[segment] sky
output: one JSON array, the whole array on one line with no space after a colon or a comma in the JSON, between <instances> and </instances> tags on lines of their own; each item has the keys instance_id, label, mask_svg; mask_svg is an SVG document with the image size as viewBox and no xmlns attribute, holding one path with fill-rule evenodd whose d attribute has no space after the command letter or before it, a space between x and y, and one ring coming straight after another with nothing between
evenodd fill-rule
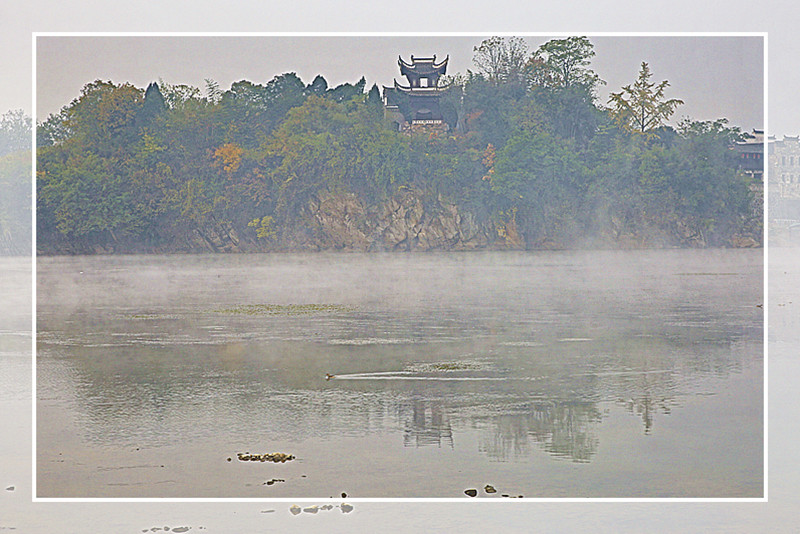
<instances>
[{"instance_id":1,"label":"sky","mask_svg":"<svg viewBox=\"0 0 800 534\"><path fill-rule=\"evenodd\" d=\"M368 89L372 84L392 86L392 79L400 78L397 63L398 55L409 61L411 55L449 57L448 75L476 69L472 62L475 47L490 35L458 36L227 36L42 36L36 38L36 117L39 122L77 98L84 84L100 79L120 83L129 82L141 89L158 80L204 88L206 79L213 79L225 90L234 82L245 79L255 83L265 83L275 76L294 71L308 84L321 73L332 86L366 77ZM686 104L678 108L672 122L688 117L697 120L727 119L744 130L763 129L764 37L757 36L589 36L597 52L590 65L607 83L598 90L598 104L607 104L609 93L635 81L642 61L648 61L655 83L666 79L671 83L665 97L682 99ZM532 35L524 37L530 52L546 41L564 35Z\"/></svg>"}]
</instances>

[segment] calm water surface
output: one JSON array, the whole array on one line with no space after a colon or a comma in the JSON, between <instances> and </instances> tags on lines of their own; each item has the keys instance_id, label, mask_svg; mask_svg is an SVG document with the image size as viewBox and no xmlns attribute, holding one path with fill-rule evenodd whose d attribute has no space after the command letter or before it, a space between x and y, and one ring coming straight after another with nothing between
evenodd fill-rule
<instances>
[{"instance_id":1,"label":"calm water surface","mask_svg":"<svg viewBox=\"0 0 800 534\"><path fill-rule=\"evenodd\" d=\"M39 258L37 281L37 493L43 497L341 497L464 497L464 489L477 488L481 497L760 497L763 491L763 251L686 251L363 255L359 254L78 257ZM237 453L292 453L297 459L282 464L237 461ZM485 484L495 486L497 493L485 494Z\"/></svg>"}]
</instances>

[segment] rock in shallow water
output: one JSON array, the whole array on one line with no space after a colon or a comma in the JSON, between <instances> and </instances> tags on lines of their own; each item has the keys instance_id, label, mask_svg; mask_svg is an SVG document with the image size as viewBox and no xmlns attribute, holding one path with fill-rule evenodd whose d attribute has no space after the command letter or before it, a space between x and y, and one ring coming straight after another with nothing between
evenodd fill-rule
<instances>
[{"instance_id":1,"label":"rock in shallow water","mask_svg":"<svg viewBox=\"0 0 800 534\"><path fill-rule=\"evenodd\" d=\"M468 489L464 491L465 494L471 497L476 497L478 493L479 492L475 489Z\"/></svg>"}]
</instances>

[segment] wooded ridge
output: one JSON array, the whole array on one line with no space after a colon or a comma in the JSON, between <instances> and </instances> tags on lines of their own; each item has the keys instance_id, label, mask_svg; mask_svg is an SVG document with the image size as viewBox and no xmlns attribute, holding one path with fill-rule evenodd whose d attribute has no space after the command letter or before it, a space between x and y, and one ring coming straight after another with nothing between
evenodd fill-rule
<instances>
[{"instance_id":1,"label":"wooded ridge","mask_svg":"<svg viewBox=\"0 0 800 534\"><path fill-rule=\"evenodd\" d=\"M397 131L385 117L383 100L377 85L367 90L365 79L331 88L321 75L306 85L294 72L277 76L264 85L242 80L225 90L209 79L204 89L158 81L144 89L100 80L88 83L75 100L37 126L37 254L88 253L322 250L411 250L496 248L657 247L760 246L763 223L757 189L739 169L732 146L743 134L724 119L709 121L682 120L675 126L666 125L683 101L665 96L668 81L655 82L649 64L642 62L638 78L600 104L596 90L603 82L591 68L594 47L585 36L549 41L529 54L520 38L491 38L475 48L475 70L450 76L440 106L448 127Z\"/></svg>"}]
</instances>

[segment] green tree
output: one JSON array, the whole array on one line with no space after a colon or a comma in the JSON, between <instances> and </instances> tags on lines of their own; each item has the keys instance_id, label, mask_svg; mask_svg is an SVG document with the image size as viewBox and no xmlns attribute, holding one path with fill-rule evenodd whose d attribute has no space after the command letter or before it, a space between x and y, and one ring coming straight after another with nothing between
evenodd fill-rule
<instances>
[{"instance_id":1,"label":"green tree","mask_svg":"<svg viewBox=\"0 0 800 534\"><path fill-rule=\"evenodd\" d=\"M322 75L317 75L313 80L306 88L306 93L313 94L319 96L323 96L328 89L328 83Z\"/></svg>"},{"instance_id":2,"label":"green tree","mask_svg":"<svg viewBox=\"0 0 800 534\"><path fill-rule=\"evenodd\" d=\"M231 88L223 94L220 104L220 113L221 129L229 134L227 141L238 142L249 148L256 148L285 117L289 110L302 105L307 96L306 86L295 73L286 73L275 77L264 85L257 84L244 80L232 84Z\"/></svg>"},{"instance_id":3,"label":"green tree","mask_svg":"<svg viewBox=\"0 0 800 534\"><path fill-rule=\"evenodd\" d=\"M575 151L570 145L549 134L532 132L523 132L513 137L497 154L490 180L492 190L504 199L505 210L518 212L529 243L570 233L575 225L576 208L582 196L581 167Z\"/></svg>"},{"instance_id":4,"label":"green tree","mask_svg":"<svg viewBox=\"0 0 800 534\"><path fill-rule=\"evenodd\" d=\"M48 153L40 155L41 164L37 176L37 197L44 214L52 214L56 229L61 233L81 243L97 242L108 236L113 242L124 236L136 235L143 222L137 209L138 203L128 181L113 160L90 152L66 151L60 147L54 147Z\"/></svg>"},{"instance_id":5,"label":"green tree","mask_svg":"<svg viewBox=\"0 0 800 534\"><path fill-rule=\"evenodd\" d=\"M157 83L153 82L148 85L144 95L144 100L140 114L140 123L144 126L149 125L155 119L163 114L167 108L165 100L159 88Z\"/></svg>"},{"instance_id":6,"label":"green tree","mask_svg":"<svg viewBox=\"0 0 800 534\"><path fill-rule=\"evenodd\" d=\"M380 91L377 85L374 83L367 94L366 101L367 106L371 109L376 116L383 117L383 103Z\"/></svg>"},{"instance_id":7,"label":"green tree","mask_svg":"<svg viewBox=\"0 0 800 534\"><path fill-rule=\"evenodd\" d=\"M28 254L31 248L31 120L22 110L12 110L0 116L0 254Z\"/></svg>"},{"instance_id":8,"label":"green tree","mask_svg":"<svg viewBox=\"0 0 800 534\"><path fill-rule=\"evenodd\" d=\"M680 193L675 209L701 232L705 243L712 246L724 245L729 236L747 223L758 226L761 221L749 221L749 208L752 198L749 179L738 171L735 153L731 149L734 142L741 139L741 133L738 128L728 127L725 118L714 121L682 121L678 127L679 140L675 144L674 150L680 154L680 162L676 173L674 187ZM751 227L751 231L761 231Z\"/></svg>"},{"instance_id":9,"label":"green tree","mask_svg":"<svg viewBox=\"0 0 800 534\"><path fill-rule=\"evenodd\" d=\"M30 150L19 150L0 156L0 254L29 254L31 250L31 157ZM28 146L31 138L28 137Z\"/></svg>"},{"instance_id":10,"label":"green tree","mask_svg":"<svg viewBox=\"0 0 800 534\"><path fill-rule=\"evenodd\" d=\"M526 42L521 37L512 37L506 38L495 36L481 42L479 46L474 47L473 62L481 75L493 84L521 82L523 78L525 65L527 58L528 50Z\"/></svg>"},{"instance_id":11,"label":"green tree","mask_svg":"<svg viewBox=\"0 0 800 534\"><path fill-rule=\"evenodd\" d=\"M553 39L541 45L531 56L526 64L526 73L532 86L567 88L578 86L582 87L588 94L593 96L598 85L606 84L590 67L591 60L595 55L594 46L587 37L574 36L564 39Z\"/></svg>"},{"instance_id":12,"label":"green tree","mask_svg":"<svg viewBox=\"0 0 800 534\"><path fill-rule=\"evenodd\" d=\"M362 76L356 84L344 83L332 89L328 89L325 94L326 98L332 99L337 102L346 102L356 98L361 98L363 95L366 83L366 79Z\"/></svg>"},{"instance_id":13,"label":"green tree","mask_svg":"<svg viewBox=\"0 0 800 534\"><path fill-rule=\"evenodd\" d=\"M19 151L30 150L31 144L31 134L32 122L30 117L26 116L22 110L11 110L0 116L0 156Z\"/></svg>"},{"instance_id":14,"label":"green tree","mask_svg":"<svg viewBox=\"0 0 800 534\"><path fill-rule=\"evenodd\" d=\"M72 140L90 148L93 152L108 157L117 151L122 150L138 138L138 131L135 119L142 109L143 99L143 92L130 84L115 85L115 84L98 80L83 87L81 96L61 111L58 117Z\"/></svg>"},{"instance_id":15,"label":"green tree","mask_svg":"<svg viewBox=\"0 0 800 534\"><path fill-rule=\"evenodd\" d=\"M619 125L626 130L643 134L648 134L665 123L683 101L675 98L667 99L664 94L669 82L665 80L657 84L650 81L652 75L649 66L646 62L642 62L636 82L630 85L624 86L620 92L611 94L609 99L612 115Z\"/></svg>"},{"instance_id":16,"label":"green tree","mask_svg":"<svg viewBox=\"0 0 800 534\"><path fill-rule=\"evenodd\" d=\"M595 54L593 45L588 38L575 36L564 39L555 39L542 44L530 58L526 65L526 73L532 101L536 104L544 124L553 133L563 138L576 140L579 146L585 146L602 121L601 114L594 104L597 87L606 83L590 67L591 60Z\"/></svg>"}]
</instances>

